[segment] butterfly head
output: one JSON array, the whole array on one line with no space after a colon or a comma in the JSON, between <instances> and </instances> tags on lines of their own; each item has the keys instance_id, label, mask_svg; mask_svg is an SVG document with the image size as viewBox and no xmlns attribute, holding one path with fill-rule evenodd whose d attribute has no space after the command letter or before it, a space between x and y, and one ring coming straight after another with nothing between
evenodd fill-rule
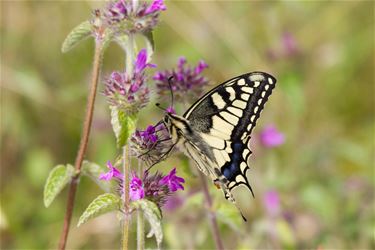
<instances>
[{"instance_id":1,"label":"butterfly head","mask_svg":"<svg viewBox=\"0 0 375 250\"><path fill-rule=\"evenodd\" d=\"M190 132L190 127L188 121L183 117L171 112L166 112L166 113L163 119L163 122L167 128L170 134L173 141L177 142L181 135L186 134L189 130Z\"/></svg>"}]
</instances>

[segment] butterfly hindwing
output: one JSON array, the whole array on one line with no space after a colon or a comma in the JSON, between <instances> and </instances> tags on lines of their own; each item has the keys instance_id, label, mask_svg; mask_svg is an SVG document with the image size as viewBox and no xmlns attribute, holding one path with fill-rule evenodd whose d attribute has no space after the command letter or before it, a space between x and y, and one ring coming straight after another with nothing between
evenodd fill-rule
<instances>
[{"instance_id":1,"label":"butterfly hindwing","mask_svg":"<svg viewBox=\"0 0 375 250\"><path fill-rule=\"evenodd\" d=\"M192 130L199 134L202 140L212 148L212 152L214 157L213 161L217 163L218 168L227 181L225 184L229 191L240 185L245 185L252 192L251 187L246 177L246 173L249 168L248 164L248 160L251 153L249 146L249 141L251 133L262 110L276 83L276 79L267 73L259 72L252 72L234 78L223 83L210 91L201 98L186 111L183 117L187 119Z\"/></svg>"}]
</instances>

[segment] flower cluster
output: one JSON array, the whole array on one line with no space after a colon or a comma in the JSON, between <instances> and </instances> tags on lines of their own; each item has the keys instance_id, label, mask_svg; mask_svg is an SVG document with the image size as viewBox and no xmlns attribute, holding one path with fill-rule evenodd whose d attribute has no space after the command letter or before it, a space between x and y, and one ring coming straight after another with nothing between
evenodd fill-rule
<instances>
[{"instance_id":1,"label":"flower cluster","mask_svg":"<svg viewBox=\"0 0 375 250\"><path fill-rule=\"evenodd\" d=\"M280 205L279 196L277 192L273 190L270 190L265 193L263 200L264 205L268 214L272 216L273 216L277 215L280 211Z\"/></svg>"},{"instance_id":2,"label":"flower cluster","mask_svg":"<svg viewBox=\"0 0 375 250\"><path fill-rule=\"evenodd\" d=\"M149 92L150 92L145 83L146 79L144 71L146 67L155 67L155 65L147 63L147 53L145 49L142 49L139 53L136 61L134 65L134 70L133 74L129 76L126 72L113 72L110 77L106 80L104 93L107 97L108 101L111 106L116 106L121 110L127 113L134 113L138 111L142 108L146 106L149 101Z\"/></svg>"},{"instance_id":3,"label":"flower cluster","mask_svg":"<svg viewBox=\"0 0 375 250\"><path fill-rule=\"evenodd\" d=\"M170 90L170 84L169 82L171 78L171 88L174 93L177 100L186 102L190 100L189 98L193 98L196 99L196 97L202 94L203 88L205 86L208 84L208 79L201 75L201 74L208 66L203 60L199 61L198 65L194 67L187 65L187 62L185 58L181 57L179 61L176 69L161 71L163 72L158 72L154 75L153 79L157 81L156 84L158 90L158 94L161 95L168 94Z\"/></svg>"},{"instance_id":4,"label":"flower cluster","mask_svg":"<svg viewBox=\"0 0 375 250\"><path fill-rule=\"evenodd\" d=\"M129 191L130 199L133 201L141 199L147 199L156 203L159 207L163 206L166 202L168 197L173 193L179 190L184 190L182 183L186 182L183 178L176 175L176 167L170 171L170 173L164 176L158 172L152 175L150 175L148 171L144 172L143 178L139 178L133 171L132 178L129 185ZM120 171L109 162L108 161L107 166L110 170L106 173L100 175L100 179L107 181L113 179L117 180L119 183L119 192L123 197L123 176Z\"/></svg>"},{"instance_id":5,"label":"flower cluster","mask_svg":"<svg viewBox=\"0 0 375 250\"><path fill-rule=\"evenodd\" d=\"M291 58L299 55L300 53L300 48L296 39L293 33L288 32L284 32L281 36L279 40L279 44L277 48L272 48L267 52L269 60L281 60L281 59L285 60L285 58Z\"/></svg>"},{"instance_id":6,"label":"flower cluster","mask_svg":"<svg viewBox=\"0 0 375 250\"><path fill-rule=\"evenodd\" d=\"M110 2L106 8L104 16L108 26L112 28L116 32L122 34L143 33L151 30L157 25L160 13L162 11L166 10L163 0L154 0L150 3L143 1L119 0L118 1Z\"/></svg>"},{"instance_id":7,"label":"flower cluster","mask_svg":"<svg viewBox=\"0 0 375 250\"><path fill-rule=\"evenodd\" d=\"M132 156L137 157L148 165L150 165L160 161L161 157L172 147L172 142L169 134L167 129L163 123L158 123L156 126L150 125L144 131L140 130L136 130L131 137L131 142L130 147Z\"/></svg>"},{"instance_id":8,"label":"flower cluster","mask_svg":"<svg viewBox=\"0 0 375 250\"><path fill-rule=\"evenodd\" d=\"M260 140L263 145L270 148L272 147L276 147L284 143L285 139L284 135L280 132L272 125L268 125L268 126L264 128L260 134Z\"/></svg>"}]
</instances>

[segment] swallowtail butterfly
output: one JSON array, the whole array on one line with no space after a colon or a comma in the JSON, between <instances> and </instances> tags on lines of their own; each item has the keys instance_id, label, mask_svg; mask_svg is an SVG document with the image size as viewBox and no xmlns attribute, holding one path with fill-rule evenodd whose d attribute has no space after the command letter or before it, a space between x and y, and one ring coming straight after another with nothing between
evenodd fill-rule
<instances>
[{"instance_id":1,"label":"swallowtail butterfly","mask_svg":"<svg viewBox=\"0 0 375 250\"><path fill-rule=\"evenodd\" d=\"M193 104L182 116L170 113L166 113L163 121L169 131L174 145L179 145L183 149L185 154L194 160L200 171L213 180L215 184L222 189L226 198L234 203L235 201L231 191L238 186L243 185L249 189L254 197L252 189L246 176L246 173L249 169L249 157L251 153L249 146L249 142L253 128L254 128L262 110L276 83L276 79L272 76L266 73L260 72L252 72L238 76L219 85L207 93Z\"/></svg>"}]
</instances>

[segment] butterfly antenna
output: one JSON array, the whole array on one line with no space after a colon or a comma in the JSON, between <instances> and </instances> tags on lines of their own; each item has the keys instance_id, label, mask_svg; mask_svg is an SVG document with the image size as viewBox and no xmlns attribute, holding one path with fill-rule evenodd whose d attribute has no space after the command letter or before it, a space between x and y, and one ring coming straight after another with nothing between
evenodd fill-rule
<instances>
[{"instance_id":1,"label":"butterfly antenna","mask_svg":"<svg viewBox=\"0 0 375 250\"><path fill-rule=\"evenodd\" d=\"M175 106L174 105L174 98L172 86L174 76L170 76L168 79L168 82L171 94L171 107Z\"/></svg>"},{"instance_id":2,"label":"butterfly antenna","mask_svg":"<svg viewBox=\"0 0 375 250\"><path fill-rule=\"evenodd\" d=\"M166 109L162 107L161 107L160 103L156 103L155 106L164 111L166 111Z\"/></svg>"}]
</instances>

